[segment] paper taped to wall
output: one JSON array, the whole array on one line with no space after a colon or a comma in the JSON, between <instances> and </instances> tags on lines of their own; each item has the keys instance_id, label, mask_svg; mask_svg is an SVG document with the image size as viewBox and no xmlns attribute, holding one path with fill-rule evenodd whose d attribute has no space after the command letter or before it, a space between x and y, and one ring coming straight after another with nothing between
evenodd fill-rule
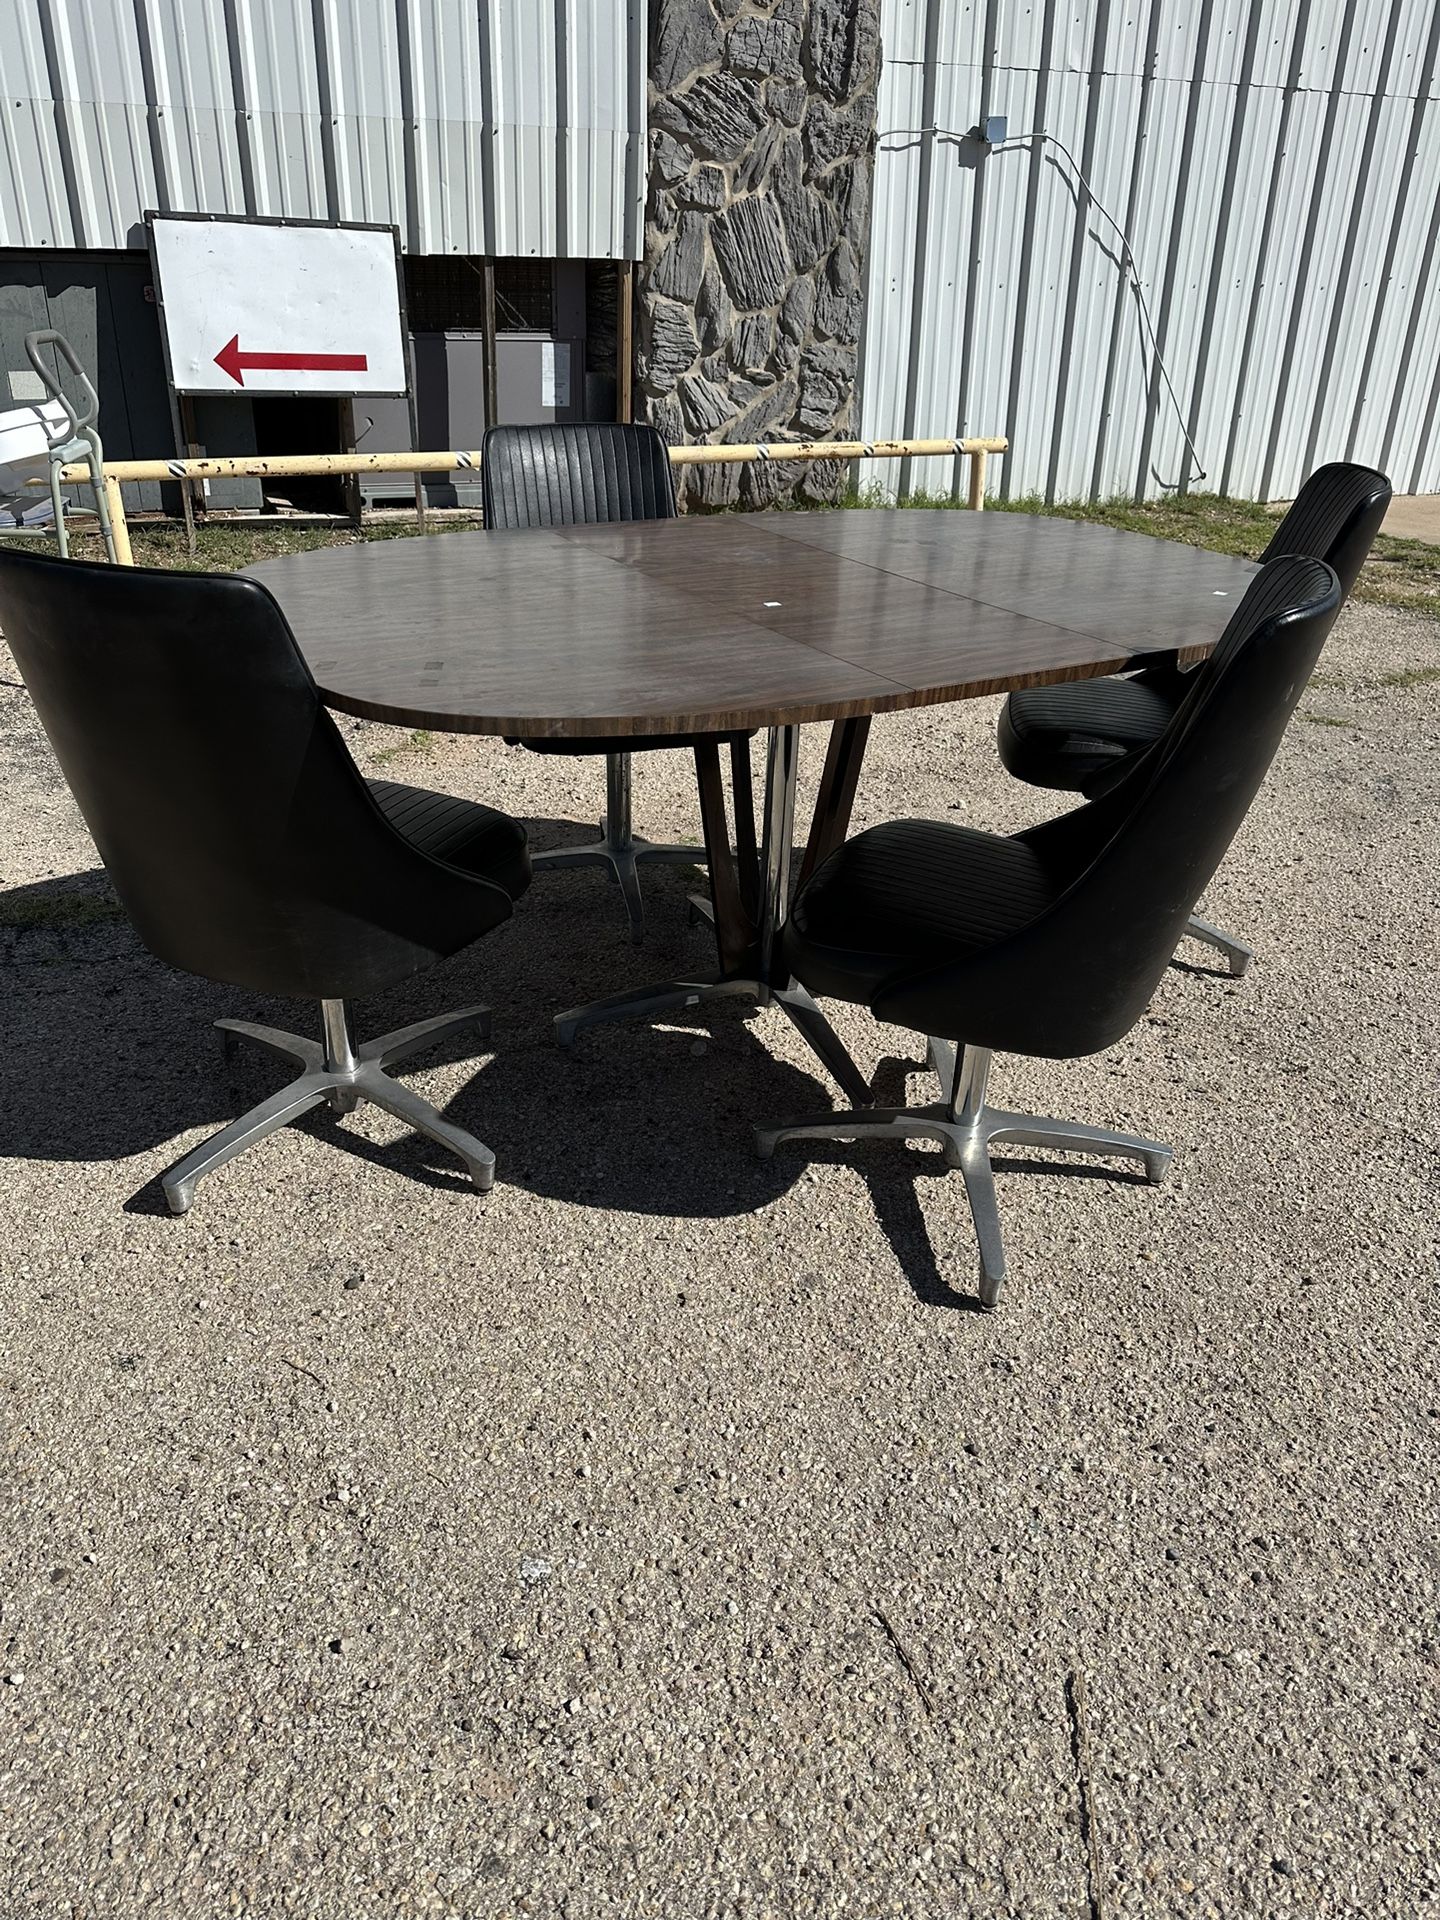
<instances>
[{"instance_id":1,"label":"paper taped to wall","mask_svg":"<svg viewBox=\"0 0 1440 1920\"><path fill-rule=\"evenodd\" d=\"M571 369L571 347L569 342L545 341L542 345L541 375L542 379L541 405L547 408L566 408L570 407Z\"/></svg>"}]
</instances>

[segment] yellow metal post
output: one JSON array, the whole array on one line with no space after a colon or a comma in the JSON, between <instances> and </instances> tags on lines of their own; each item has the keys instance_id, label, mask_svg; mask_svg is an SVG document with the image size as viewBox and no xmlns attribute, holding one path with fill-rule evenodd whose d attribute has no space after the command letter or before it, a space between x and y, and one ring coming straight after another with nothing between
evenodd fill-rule
<instances>
[{"instance_id":1,"label":"yellow metal post","mask_svg":"<svg viewBox=\"0 0 1440 1920\"><path fill-rule=\"evenodd\" d=\"M114 544L116 564L133 567L134 561L120 482L108 468L104 474L103 485L111 526L111 531Z\"/></svg>"},{"instance_id":2,"label":"yellow metal post","mask_svg":"<svg viewBox=\"0 0 1440 1920\"><path fill-rule=\"evenodd\" d=\"M971 511L983 511L984 503L988 450L983 447L978 447L969 454L970 463L968 505Z\"/></svg>"}]
</instances>

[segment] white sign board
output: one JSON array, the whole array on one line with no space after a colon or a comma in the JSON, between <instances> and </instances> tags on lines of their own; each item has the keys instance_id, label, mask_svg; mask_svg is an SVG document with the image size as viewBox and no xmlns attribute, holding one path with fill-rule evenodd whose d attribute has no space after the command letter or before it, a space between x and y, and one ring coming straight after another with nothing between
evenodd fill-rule
<instances>
[{"instance_id":1,"label":"white sign board","mask_svg":"<svg viewBox=\"0 0 1440 1920\"><path fill-rule=\"evenodd\" d=\"M393 228L153 216L149 222L156 289L162 312L172 383L182 394L404 395L408 390L397 246Z\"/></svg>"}]
</instances>

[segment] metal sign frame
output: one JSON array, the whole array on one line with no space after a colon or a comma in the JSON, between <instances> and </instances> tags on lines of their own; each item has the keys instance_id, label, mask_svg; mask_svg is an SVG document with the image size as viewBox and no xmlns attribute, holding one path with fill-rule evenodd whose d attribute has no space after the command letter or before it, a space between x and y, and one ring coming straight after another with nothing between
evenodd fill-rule
<instances>
[{"instance_id":1,"label":"metal sign frame","mask_svg":"<svg viewBox=\"0 0 1440 1920\"><path fill-rule=\"evenodd\" d=\"M237 387L233 394L212 388L185 389L176 385L165 315L165 301L153 226L157 220L239 226L389 233L392 239L395 261L398 311L402 354L408 382L403 388L365 389L362 398L413 398L413 364L406 298L400 230L396 224L353 222L283 217L258 217L187 212L172 212L151 208L143 213L152 283L159 317L167 385L172 394L197 399L253 398L274 399L355 398L340 391L318 394L313 388L252 390Z\"/></svg>"}]
</instances>

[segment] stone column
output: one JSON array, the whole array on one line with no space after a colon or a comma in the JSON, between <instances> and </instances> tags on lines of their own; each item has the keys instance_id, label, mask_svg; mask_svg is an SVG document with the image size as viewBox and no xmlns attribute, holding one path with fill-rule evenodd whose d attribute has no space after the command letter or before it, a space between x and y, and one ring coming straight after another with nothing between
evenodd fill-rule
<instances>
[{"instance_id":1,"label":"stone column","mask_svg":"<svg viewBox=\"0 0 1440 1920\"><path fill-rule=\"evenodd\" d=\"M674 443L854 437L857 351L863 309L879 58L879 0L650 0L650 169L644 257L637 276L636 410ZM681 469L688 507L765 506L790 496L823 503L843 492L846 471L839 462Z\"/></svg>"}]
</instances>

